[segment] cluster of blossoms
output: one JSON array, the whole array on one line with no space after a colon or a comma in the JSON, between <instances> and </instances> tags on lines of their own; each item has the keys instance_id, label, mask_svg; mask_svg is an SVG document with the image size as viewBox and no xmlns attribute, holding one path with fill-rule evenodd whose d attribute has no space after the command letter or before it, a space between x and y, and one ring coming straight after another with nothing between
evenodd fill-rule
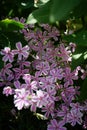
<instances>
[{"instance_id":1,"label":"cluster of blossoms","mask_svg":"<svg viewBox=\"0 0 87 130\"><path fill-rule=\"evenodd\" d=\"M4 63L4 67L1 69L0 74L0 86L3 87L3 92L6 96L13 95L14 97L13 101L15 106L18 110L22 110L23 108L27 109L28 108L33 112L37 113L37 109L40 109L43 114L45 118L49 120L48 127L47 125L47 130L64 130L68 129L64 126L69 123L74 127L77 123L81 125L82 125L83 123L86 128L85 120L83 122L83 118L86 119L87 121L86 117L84 118L84 115L86 115L87 107L87 102L81 103L78 102L78 98L80 94L80 86L76 86L75 84L82 75L80 77L79 73L81 69L80 65L76 69L72 71L70 65L71 65L72 57L71 59L72 54L75 50L75 44L71 43L67 46L66 44L61 42L56 45L53 44L58 41L60 37L60 33L57 29L56 27L52 27L47 24L41 24L36 30L34 26L35 25L29 25L27 26L29 27L24 29L20 32L23 33L26 40L28 44L26 46L22 47L23 46L21 42L17 42L16 45L16 49L12 50L11 48L7 47L1 50L1 55L3 55L2 59Z\"/></svg>"}]
</instances>

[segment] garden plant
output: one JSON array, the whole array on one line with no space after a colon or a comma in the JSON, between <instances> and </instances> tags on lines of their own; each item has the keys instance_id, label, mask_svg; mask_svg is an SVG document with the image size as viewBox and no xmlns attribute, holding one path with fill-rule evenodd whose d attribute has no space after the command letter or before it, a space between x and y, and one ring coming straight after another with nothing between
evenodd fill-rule
<instances>
[{"instance_id":1,"label":"garden plant","mask_svg":"<svg viewBox=\"0 0 87 130\"><path fill-rule=\"evenodd\" d=\"M7 13L0 13L1 17L0 26L0 116L0 130L4 129L7 130L74 130L72 129L79 130L87 129L87 7L86 9L87 1L85 0L37 0L33 1L25 0L27 1L20 0L12 2L2 0L1 5L1 9L3 12L6 11ZM9 4L13 5L10 8Z\"/></svg>"}]
</instances>

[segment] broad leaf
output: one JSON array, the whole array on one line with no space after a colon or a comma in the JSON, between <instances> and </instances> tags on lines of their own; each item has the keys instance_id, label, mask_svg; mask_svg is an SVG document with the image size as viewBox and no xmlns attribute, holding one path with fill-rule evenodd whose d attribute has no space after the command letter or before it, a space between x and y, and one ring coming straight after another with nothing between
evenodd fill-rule
<instances>
[{"instance_id":1,"label":"broad leaf","mask_svg":"<svg viewBox=\"0 0 87 130\"><path fill-rule=\"evenodd\" d=\"M53 2L50 15L50 20L51 22L55 22L55 21L59 20L59 21L64 19L68 14L69 16L70 11L71 13L72 11L73 10L75 6L79 4L80 0L53 0Z\"/></svg>"},{"instance_id":2,"label":"broad leaf","mask_svg":"<svg viewBox=\"0 0 87 130\"><path fill-rule=\"evenodd\" d=\"M49 1L44 5L40 7L40 8L36 10L31 14L30 14L28 18L27 23L34 23L38 21L39 22L45 23L48 22L52 23L58 21L65 19L70 13L74 8L75 7L79 4L81 0L66 0L68 1L62 0L51 0Z\"/></svg>"},{"instance_id":3,"label":"broad leaf","mask_svg":"<svg viewBox=\"0 0 87 130\"><path fill-rule=\"evenodd\" d=\"M44 5L40 7L40 8L36 10L31 14L29 16L27 20L27 23L31 23L29 24L39 22L45 23L49 22L49 18L50 10L52 5L52 1L47 2L45 5Z\"/></svg>"},{"instance_id":4,"label":"broad leaf","mask_svg":"<svg viewBox=\"0 0 87 130\"><path fill-rule=\"evenodd\" d=\"M8 31L12 31L22 29L24 28L24 25L21 23L14 20L9 19L5 19L5 20L0 21L0 30Z\"/></svg>"}]
</instances>

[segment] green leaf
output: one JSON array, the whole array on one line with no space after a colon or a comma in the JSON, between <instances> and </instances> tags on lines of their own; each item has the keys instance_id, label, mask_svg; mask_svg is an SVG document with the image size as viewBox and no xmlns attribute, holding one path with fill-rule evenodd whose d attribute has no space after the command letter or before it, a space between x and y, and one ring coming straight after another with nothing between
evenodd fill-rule
<instances>
[{"instance_id":1,"label":"green leaf","mask_svg":"<svg viewBox=\"0 0 87 130\"><path fill-rule=\"evenodd\" d=\"M69 42L73 42L77 44L78 46L82 46L87 47L87 30L83 30L85 29L78 31L76 33L69 35L63 36L63 39L68 41Z\"/></svg>"},{"instance_id":2,"label":"green leaf","mask_svg":"<svg viewBox=\"0 0 87 130\"><path fill-rule=\"evenodd\" d=\"M83 83L81 87L80 93L81 91L80 95L79 100L82 101L86 99L87 99L87 78L86 78Z\"/></svg>"},{"instance_id":3,"label":"green leaf","mask_svg":"<svg viewBox=\"0 0 87 130\"><path fill-rule=\"evenodd\" d=\"M37 22L37 21L42 23L46 23L50 22L51 23L55 22L59 20L59 21L62 20L70 14L70 13L74 8L75 7L78 5L81 0L66 0L68 1L62 0L51 0L49 1L38 9L33 12L33 13L29 15L27 22L28 23L30 23Z\"/></svg>"},{"instance_id":4,"label":"green leaf","mask_svg":"<svg viewBox=\"0 0 87 130\"><path fill-rule=\"evenodd\" d=\"M81 2L77 5L79 6L75 6L77 7L73 10L72 15L73 16L75 16L77 18L82 16L87 15L87 0L81 0Z\"/></svg>"},{"instance_id":5,"label":"green leaf","mask_svg":"<svg viewBox=\"0 0 87 130\"><path fill-rule=\"evenodd\" d=\"M82 65L86 59L87 54L86 56L87 52L86 54L87 51L87 48L83 46L82 47L78 46L77 46L76 50L73 54L72 57L72 61L71 68L74 69L78 66Z\"/></svg>"},{"instance_id":6,"label":"green leaf","mask_svg":"<svg viewBox=\"0 0 87 130\"><path fill-rule=\"evenodd\" d=\"M49 19L50 9L52 5L52 1L47 2L45 5L44 5L40 7L40 8L36 10L28 16L27 23L29 24L39 22L45 23L49 22Z\"/></svg>"},{"instance_id":7,"label":"green leaf","mask_svg":"<svg viewBox=\"0 0 87 130\"><path fill-rule=\"evenodd\" d=\"M76 6L79 4L80 0L53 0L53 2L50 15L50 20L51 22L55 22L55 21L59 20L59 21L64 19L68 14L69 16L69 14L74 8Z\"/></svg>"},{"instance_id":8,"label":"green leaf","mask_svg":"<svg viewBox=\"0 0 87 130\"><path fill-rule=\"evenodd\" d=\"M22 29L24 28L24 24L21 23L14 20L12 20L7 18L7 19L0 21L0 30L7 31L12 31Z\"/></svg>"}]
</instances>

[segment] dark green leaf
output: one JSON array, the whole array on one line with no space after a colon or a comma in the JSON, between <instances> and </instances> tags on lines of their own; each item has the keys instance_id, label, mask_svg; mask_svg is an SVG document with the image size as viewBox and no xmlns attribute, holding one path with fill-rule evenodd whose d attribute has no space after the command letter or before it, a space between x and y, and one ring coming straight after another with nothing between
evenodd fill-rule
<instances>
[{"instance_id":1,"label":"dark green leaf","mask_svg":"<svg viewBox=\"0 0 87 130\"><path fill-rule=\"evenodd\" d=\"M85 56L86 54L87 48L83 46L82 47L78 46L77 46L76 50L72 56L72 61L71 68L74 69L78 66L83 64L86 58L84 58L84 56L87 57Z\"/></svg>"},{"instance_id":2,"label":"dark green leaf","mask_svg":"<svg viewBox=\"0 0 87 130\"><path fill-rule=\"evenodd\" d=\"M59 21L64 19L68 14L69 16L69 14L72 10L72 8L73 10L75 6L79 4L80 0L53 0L53 2L50 15L50 20L51 22L55 22L55 21L59 20Z\"/></svg>"},{"instance_id":3,"label":"dark green leaf","mask_svg":"<svg viewBox=\"0 0 87 130\"><path fill-rule=\"evenodd\" d=\"M70 15L69 14L72 10L72 8L73 10L75 6L79 4L80 0L66 0L68 1L62 0L52 0L48 1L45 5L42 6L38 9L33 12L28 18L27 23L34 23L38 21L39 22L45 23L48 22L52 22L50 23L58 21L59 19L59 21L64 19L64 18L68 16L66 15Z\"/></svg>"},{"instance_id":4,"label":"dark green leaf","mask_svg":"<svg viewBox=\"0 0 87 130\"><path fill-rule=\"evenodd\" d=\"M81 87L81 91L79 99L82 101L82 100L86 100L87 98L87 78L86 78L83 83Z\"/></svg>"},{"instance_id":5,"label":"dark green leaf","mask_svg":"<svg viewBox=\"0 0 87 130\"><path fill-rule=\"evenodd\" d=\"M71 35L67 35L62 38L66 40L69 42L73 42L77 44L78 46L82 46L87 47L87 30L86 30L82 29L84 30L78 31L75 33Z\"/></svg>"},{"instance_id":6,"label":"dark green leaf","mask_svg":"<svg viewBox=\"0 0 87 130\"><path fill-rule=\"evenodd\" d=\"M52 1L47 2L45 5L44 5L40 7L40 8L36 10L31 14L29 16L27 20L27 23L36 23L37 21L40 22L45 23L49 22L49 18L50 10L52 7Z\"/></svg>"}]
</instances>

